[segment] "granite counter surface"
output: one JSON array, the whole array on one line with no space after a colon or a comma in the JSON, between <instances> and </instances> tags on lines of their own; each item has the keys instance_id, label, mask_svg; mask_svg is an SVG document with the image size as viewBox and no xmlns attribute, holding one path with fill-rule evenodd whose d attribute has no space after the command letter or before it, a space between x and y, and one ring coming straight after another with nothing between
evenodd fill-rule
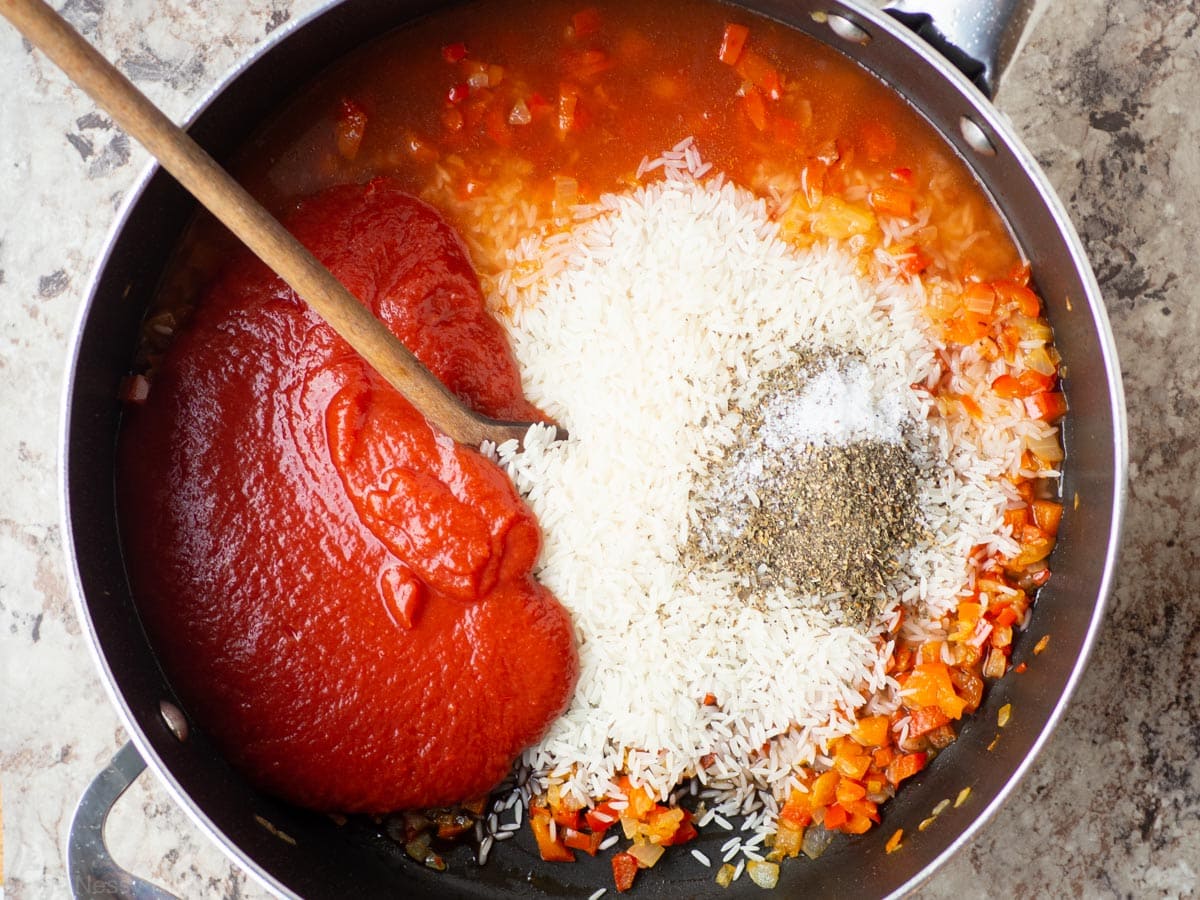
<instances>
[{"instance_id":1,"label":"granite counter surface","mask_svg":"<svg viewBox=\"0 0 1200 900\"><path fill-rule=\"evenodd\" d=\"M1200 892L1200 482L1197 478L1200 424L1200 240L1200 105L1194 101L1200 70L1200 3L1192 0L1049 0L997 98L1063 198L1083 238L1101 285L1123 362L1132 444L1128 516L1120 572L1100 641L1067 716L1009 802L968 846L919 890L922 897L1009 896L1192 896ZM0 25L0 560L0 893L11 898L62 897L69 889L63 856L71 812L82 789L126 739L93 666L68 596L56 494L57 423L67 342L92 266L122 199L147 157L6 25ZM314 7L314 0L272 0L215 4L195 0L67 0L66 16L176 119L273 29ZM118 861L186 897L258 897L264 892L209 844L156 782L144 776L118 805L108 831Z\"/></svg>"}]
</instances>

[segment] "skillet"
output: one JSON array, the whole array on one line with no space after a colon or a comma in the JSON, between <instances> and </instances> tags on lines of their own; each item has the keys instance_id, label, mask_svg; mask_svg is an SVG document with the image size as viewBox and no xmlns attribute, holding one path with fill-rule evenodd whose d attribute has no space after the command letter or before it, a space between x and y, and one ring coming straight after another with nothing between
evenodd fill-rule
<instances>
[{"instance_id":1,"label":"skillet","mask_svg":"<svg viewBox=\"0 0 1200 900\"><path fill-rule=\"evenodd\" d=\"M779 895L886 896L907 892L968 841L1011 790L1055 725L1082 671L1099 627L1114 567L1123 507L1127 450L1119 367L1100 296L1077 235L1035 163L989 100L1030 8L1028 2L903 2L885 13L852 1L759 0L740 4L788 24L854 58L905 97L955 147L990 193L1030 261L1063 357L1070 414L1064 424L1066 512L1051 565L1056 575L1042 591L1027 632L1018 639L1012 662L1029 662L1030 674L997 682L953 745L885 807L883 825L856 839L839 837L818 861L799 860L782 866ZM78 323L67 384L62 429L62 498L70 568L81 621L104 681L133 738L85 795L73 826L70 853L71 881L79 894L166 895L116 868L103 848L102 823L110 803L147 764L183 807L235 862L276 894L308 897L586 897L612 882L607 860L582 857L574 866L542 863L527 832L495 849L486 868L474 867L467 847L448 856L449 872L436 873L413 864L381 830L365 820L338 826L326 817L291 808L254 791L227 766L199 729L190 728L140 626L123 569L113 490L114 451L119 424L118 385L132 358L141 316L194 207L170 177L151 167L131 192L96 271ZM438 6L430 0L350 0L329 4L275 32L271 41L201 103L189 131L219 159L228 156L254 128L311 76L366 41ZM726 891L688 853L674 853L638 880L635 893L644 897L759 896L745 876ZM964 787L972 788L967 803L944 811L927 831L917 829L941 800L955 798ZM718 830L693 844L715 860L726 837ZM886 855L883 844L898 827L906 831L903 851ZM997 711L1008 703L1014 712L1008 726L998 731ZM1048 634L1052 649L1033 660L1032 647Z\"/></svg>"}]
</instances>

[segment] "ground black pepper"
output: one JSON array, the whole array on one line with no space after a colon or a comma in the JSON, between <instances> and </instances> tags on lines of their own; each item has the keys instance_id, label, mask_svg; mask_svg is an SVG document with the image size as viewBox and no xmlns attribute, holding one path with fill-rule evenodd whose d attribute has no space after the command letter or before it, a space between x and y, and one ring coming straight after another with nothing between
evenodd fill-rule
<instances>
[{"instance_id":1,"label":"ground black pepper","mask_svg":"<svg viewBox=\"0 0 1200 900\"><path fill-rule=\"evenodd\" d=\"M884 599L888 583L900 571L902 557L920 539L919 488L922 473L908 440L865 439L839 444L812 442L774 449L761 439L765 410L778 407L778 399L798 395L817 365L827 361L802 353L767 379L746 409L734 409L741 419L737 444L711 465L693 499L699 514L684 552L692 561L716 564L741 576L749 600L775 587L835 604L846 622L859 625L870 619ZM749 484L734 486L731 482L752 473Z\"/></svg>"}]
</instances>

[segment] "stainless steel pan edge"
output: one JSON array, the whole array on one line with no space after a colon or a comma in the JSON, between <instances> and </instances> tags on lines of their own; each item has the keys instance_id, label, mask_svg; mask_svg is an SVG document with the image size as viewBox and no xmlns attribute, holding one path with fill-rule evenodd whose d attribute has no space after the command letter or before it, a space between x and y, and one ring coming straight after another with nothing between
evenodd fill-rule
<instances>
[{"instance_id":1,"label":"stainless steel pan edge","mask_svg":"<svg viewBox=\"0 0 1200 900\"><path fill-rule=\"evenodd\" d=\"M98 520L93 508L112 485L89 480L82 461L98 449L96 435L80 440L115 397L116 381L98 382L86 358L97 355L93 315L104 279L112 303L114 275L130 265L118 255L121 233L141 214L151 188L165 178L150 166L130 191L92 277L93 291L78 317L63 401L60 460L62 513L77 611L102 678L140 753L192 819L265 888L284 896L344 893L357 881L332 856L323 893L309 877L294 879L297 851L245 816L245 809L213 808L207 799L238 778L215 762L198 777L194 756L212 753L198 736L181 745L159 717L158 703L172 695L151 657L134 665L120 652L133 647L140 632L127 598L117 597L111 589L123 576L119 559L98 563L87 529ZM881 12L858 3L766 2L754 7L853 54L854 49L811 14L832 12L858 24L873 37L872 43L893 45L920 59L919 80L937 78L924 87L940 94L944 121L935 123L990 184L1003 208L1005 187L987 178L988 159L980 158L952 124L955 114L970 114L1000 152L1018 163L1058 233L1058 249L1078 275L1078 293L1071 299L1050 297L1057 329L1062 319L1085 317L1098 349L1097 369L1107 387L1089 402L1094 407L1106 406L1107 429L1067 434L1069 446L1088 441L1107 441L1107 499L1087 494L1087 503L1107 502L1104 526L1087 536L1098 575L1090 617L1072 650L1074 657L1033 731L1024 737L1024 753L998 790L976 792L982 805L942 827L958 830L948 842L931 829L939 847L891 856L885 868L876 847L859 856L861 878L824 883L827 892L840 893L855 884L870 894L902 894L919 883L973 836L1007 797L1055 726L1083 671L1086 656L1096 638L1113 575L1125 497L1125 476L1128 455L1123 394L1113 338L1083 248L1061 205L1027 150L998 113L960 72ZM331 4L287 25L202 99L188 119L203 129L205 115L231 84L258 67L317 19L340 13ZM346 24L356 16L401 22L421 10L409 3L407 15L382 9L386 4L351 1L331 30L348 47L361 42L363 27ZM254 798L256 814L301 832L322 825L263 798ZM979 742L983 719L1004 696L997 696L964 733L963 744ZM536 892L576 894L567 884L530 883ZM438 885L420 877L409 887L436 891ZM149 277L131 272L127 284L145 286ZM112 351L127 360L129 343ZM134 321L138 310L128 309L123 318ZM693 878L673 884L701 887ZM895 74L876 72L895 84ZM162 188L149 202L161 202Z\"/></svg>"}]
</instances>

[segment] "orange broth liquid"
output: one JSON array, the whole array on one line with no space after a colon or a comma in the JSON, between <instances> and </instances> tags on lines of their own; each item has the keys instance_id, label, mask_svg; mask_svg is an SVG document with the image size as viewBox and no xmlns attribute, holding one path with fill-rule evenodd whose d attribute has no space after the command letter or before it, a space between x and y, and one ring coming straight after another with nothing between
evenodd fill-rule
<instances>
[{"instance_id":1,"label":"orange broth liquid","mask_svg":"<svg viewBox=\"0 0 1200 900\"><path fill-rule=\"evenodd\" d=\"M386 175L434 203L468 239L477 265L485 275L500 265L481 232L494 222L485 210L490 196L507 210L513 197L548 209L559 191L584 203L629 186L643 156L652 159L691 134L704 158L735 181L766 196L773 175L821 165L827 193L854 195L882 185L910 192L930 211L921 246L953 278L968 273L986 280L1003 276L1019 263L1018 252L983 189L932 127L896 93L851 61L807 36L741 9L711 2L662 4L544 0L485 0L446 10L379 39L324 73L246 147L235 164L240 179L271 209L280 214L298 199L331 185ZM729 66L718 58L727 23L749 26L746 48L778 74L777 100L769 70L756 100L743 96L753 68ZM470 86L471 74L484 70L488 86ZM512 112L522 104L530 116L527 124Z\"/></svg>"},{"instance_id":2,"label":"orange broth liquid","mask_svg":"<svg viewBox=\"0 0 1200 900\"><path fill-rule=\"evenodd\" d=\"M740 8L712 2L652 4L622 0L480 0L435 13L368 44L322 73L238 151L229 168L270 211L282 217L302 198L333 185L388 176L437 207L463 237L485 285L503 266L503 254L534 221L566 224L569 205L633 186L638 165L692 135L704 159L739 184L767 197L795 190L802 176L828 194L863 203L872 190L897 191L929 217L912 241L935 275L988 281L1007 276L1022 262L1005 224L970 171L927 121L899 95L852 61L808 36ZM166 273L144 333L138 368L153 370L157 358L234 248L233 239L206 215L199 216ZM744 68L721 61L722 37L730 23L749 28L745 49L757 56L759 82L766 65L767 89L754 87ZM529 114L528 124L513 124L513 111L520 103ZM482 68L489 76L486 88L469 86Z\"/></svg>"}]
</instances>

